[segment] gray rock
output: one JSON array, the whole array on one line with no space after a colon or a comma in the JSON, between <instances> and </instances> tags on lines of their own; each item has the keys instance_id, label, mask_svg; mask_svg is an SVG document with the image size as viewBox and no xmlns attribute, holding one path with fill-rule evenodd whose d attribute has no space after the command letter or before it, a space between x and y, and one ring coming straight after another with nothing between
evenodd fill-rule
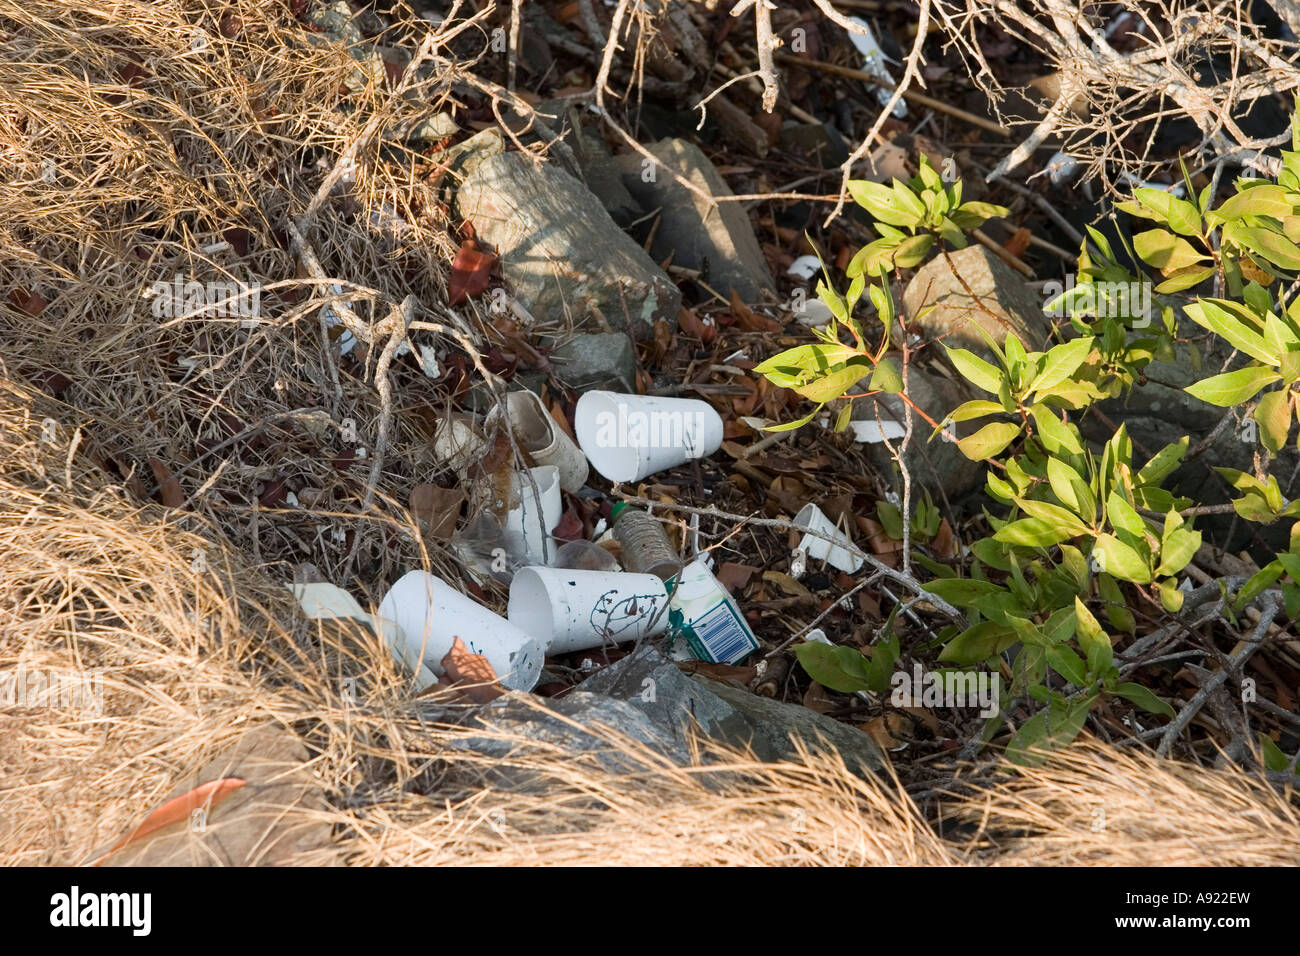
<instances>
[{"instance_id":1,"label":"gray rock","mask_svg":"<svg viewBox=\"0 0 1300 956\"><path fill-rule=\"evenodd\" d=\"M510 764L508 758L559 752L576 760L593 760L600 769L613 774L648 770L646 758L619 748L609 740L609 731L629 737L679 766L690 766L690 754L684 744L655 725L644 712L627 702L576 688L563 698L543 698L521 692L511 692L470 712L466 717L450 720L441 711L428 714L433 720L492 730L492 734L470 734L453 738L449 745L452 750L494 758L483 767L492 786L517 791L546 787L546 781L538 774Z\"/></svg>"},{"instance_id":2,"label":"gray rock","mask_svg":"<svg viewBox=\"0 0 1300 956\"><path fill-rule=\"evenodd\" d=\"M572 131L565 141L570 143L587 185L618 224L624 228L643 214L641 208L624 184L618 165L601 137L587 130Z\"/></svg>"},{"instance_id":3,"label":"gray rock","mask_svg":"<svg viewBox=\"0 0 1300 956\"><path fill-rule=\"evenodd\" d=\"M502 274L518 298L533 316L551 318L571 314L583 325L592 304L616 327L624 327L626 315L630 321L628 331L637 338L649 337L655 320L663 319L674 326L681 303L680 291L637 244L621 230L584 184L549 163L536 168L532 159L515 151L491 157L470 173L461 186L456 199L460 216L471 221L479 238L495 247L501 258Z\"/></svg>"},{"instance_id":4,"label":"gray rock","mask_svg":"<svg viewBox=\"0 0 1300 956\"><path fill-rule=\"evenodd\" d=\"M591 389L605 389L625 393L635 392L636 368L635 348L629 336L621 332L605 333L578 333L556 348L549 356L554 366L554 376L579 393Z\"/></svg>"},{"instance_id":5,"label":"gray rock","mask_svg":"<svg viewBox=\"0 0 1300 956\"><path fill-rule=\"evenodd\" d=\"M785 126L781 131L779 140L781 147L792 152L825 169L831 169L839 166L847 159L849 151L840 134L828 123L804 124L792 123Z\"/></svg>"},{"instance_id":6,"label":"gray rock","mask_svg":"<svg viewBox=\"0 0 1300 956\"><path fill-rule=\"evenodd\" d=\"M637 152L618 157L624 184L646 212L660 208L660 223L651 250L657 262L672 255L674 264L703 271L702 280L725 297L734 289L747 302L755 302L763 292L774 287L765 259L743 206L725 202L712 211L704 200L681 185L662 168L653 165ZM669 169L675 171L709 195L719 197L733 194L708 158L696 146L680 139L663 139L647 149Z\"/></svg>"},{"instance_id":7,"label":"gray rock","mask_svg":"<svg viewBox=\"0 0 1300 956\"><path fill-rule=\"evenodd\" d=\"M913 435L903 459L913 480L936 494L940 489L951 499L968 492L983 481L984 468L961 453L955 442L945 439L942 434L930 440L932 426L913 412ZM960 383L912 363L908 372L908 393L913 402L936 421L942 421L949 412L973 396ZM852 420L872 422L905 424L906 404L897 396L889 393L855 400ZM897 487L901 487L901 477L897 473L897 465L884 442L864 442L873 465L881 475L895 474ZM985 422L957 422L951 427L957 438L965 438ZM853 391L860 392L869 391L869 377L859 382ZM900 438L890 440L897 447Z\"/></svg>"},{"instance_id":8,"label":"gray rock","mask_svg":"<svg viewBox=\"0 0 1300 956\"><path fill-rule=\"evenodd\" d=\"M652 646L647 645L583 681L577 690L606 695L629 703L681 747L687 747L687 730L695 723L703 735L736 747L749 747L760 760L771 761L796 758L795 737L813 752L837 752L853 772L863 776L884 766L884 760L875 744L867 734L800 706L786 704L703 678L688 676Z\"/></svg>"},{"instance_id":9,"label":"gray rock","mask_svg":"<svg viewBox=\"0 0 1300 956\"><path fill-rule=\"evenodd\" d=\"M911 323L919 325L929 341L946 335L943 341L950 346L966 348L988 357L992 354L976 326L982 327L1001 345L1008 333L1015 332L1028 350L1042 350L1047 343L1052 327L1042 308L1043 298L1027 286L1019 274L982 245L972 244L966 248L937 256L919 269L907 286L903 298L903 308Z\"/></svg>"}]
</instances>

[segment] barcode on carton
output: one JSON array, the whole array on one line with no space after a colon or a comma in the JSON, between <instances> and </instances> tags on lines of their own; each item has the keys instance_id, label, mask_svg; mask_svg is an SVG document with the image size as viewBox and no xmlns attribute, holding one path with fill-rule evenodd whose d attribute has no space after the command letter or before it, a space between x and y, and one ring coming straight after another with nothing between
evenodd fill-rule
<instances>
[{"instance_id":1,"label":"barcode on carton","mask_svg":"<svg viewBox=\"0 0 1300 956\"><path fill-rule=\"evenodd\" d=\"M698 643L705 657L713 662L731 664L738 661L759 647L736 612L724 601L691 622L691 628Z\"/></svg>"}]
</instances>

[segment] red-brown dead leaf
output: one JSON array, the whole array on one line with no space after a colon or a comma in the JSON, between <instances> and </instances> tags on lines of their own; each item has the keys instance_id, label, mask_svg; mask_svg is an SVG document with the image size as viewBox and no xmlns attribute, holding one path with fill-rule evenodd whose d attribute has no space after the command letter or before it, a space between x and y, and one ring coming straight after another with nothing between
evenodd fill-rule
<instances>
[{"instance_id":1,"label":"red-brown dead leaf","mask_svg":"<svg viewBox=\"0 0 1300 956\"><path fill-rule=\"evenodd\" d=\"M453 262L451 275L448 280L449 304L454 306L462 303L468 298L479 295L487 289L490 282L491 272L498 258L495 254L481 250L475 239L466 239L461 245Z\"/></svg>"},{"instance_id":2,"label":"red-brown dead leaf","mask_svg":"<svg viewBox=\"0 0 1300 956\"><path fill-rule=\"evenodd\" d=\"M726 562L721 565L716 574L717 579L734 595L740 593L745 588L753 574L760 570L756 567L732 562Z\"/></svg>"},{"instance_id":3,"label":"red-brown dead leaf","mask_svg":"<svg viewBox=\"0 0 1300 956\"><path fill-rule=\"evenodd\" d=\"M859 725L859 729L869 734L882 750L897 750L906 745L906 741L898 738L911 736L913 728L910 719L905 715L895 712L891 712Z\"/></svg>"},{"instance_id":4,"label":"red-brown dead leaf","mask_svg":"<svg viewBox=\"0 0 1300 956\"><path fill-rule=\"evenodd\" d=\"M441 662L444 673L444 679L478 703L486 703L503 695L505 691L498 682L494 669L485 657L472 653L459 637L455 637L453 645Z\"/></svg>"},{"instance_id":5,"label":"red-brown dead leaf","mask_svg":"<svg viewBox=\"0 0 1300 956\"><path fill-rule=\"evenodd\" d=\"M47 301L39 294L21 288L11 290L8 299L13 306L26 314L34 317L39 315L47 305Z\"/></svg>"},{"instance_id":6,"label":"red-brown dead leaf","mask_svg":"<svg viewBox=\"0 0 1300 956\"><path fill-rule=\"evenodd\" d=\"M780 324L772 319L759 315L742 302L738 294L733 290L729 300L732 314L736 321L736 326L744 331L753 332L780 332L782 328Z\"/></svg>"},{"instance_id":7,"label":"red-brown dead leaf","mask_svg":"<svg viewBox=\"0 0 1300 956\"><path fill-rule=\"evenodd\" d=\"M157 459L149 458L149 464L160 487L160 496L164 505L170 508L179 508L184 504L185 498L179 482L165 464Z\"/></svg>"},{"instance_id":8,"label":"red-brown dead leaf","mask_svg":"<svg viewBox=\"0 0 1300 956\"><path fill-rule=\"evenodd\" d=\"M573 541L584 537L584 527L581 515L574 505L570 504L564 511L560 520L552 532L552 536L559 541Z\"/></svg>"},{"instance_id":9,"label":"red-brown dead leaf","mask_svg":"<svg viewBox=\"0 0 1300 956\"><path fill-rule=\"evenodd\" d=\"M1021 227L1016 230L1012 237L1003 244L1003 248L1012 255L1018 258L1022 256L1029 247L1031 236L1031 231L1027 228Z\"/></svg>"},{"instance_id":10,"label":"red-brown dead leaf","mask_svg":"<svg viewBox=\"0 0 1300 956\"><path fill-rule=\"evenodd\" d=\"M154 832L165 827L188 819L194 810L202 809L209 810L246 783L243 779L230 777L221 779L202 785L187 793L167 801L147 816L141 825L107 850L105 856L142 839Z\"/></svg>"},{"instance_id":11,"label":"red-brown dead leaf","mask_svg":"<svg viewBox=\"0 0 1300 956\"><path fill-rule=\"evenodd\" d=\"M950 523L944 517L931 544L932 549L940 560L951 560L956 558L958 554L957 543Z\"/></svg>"},{"instance_id":12,"label":"red-brown dead leaf","mask_svg":"<svg viewBox=\"0 0 1300 956\"><path fill-rule=\"evenodd\" d=\"M687 335L698 340L705 345L710 343L717 337L717 326L711 323L706 323L699 318L694 311L683 307L679 312L678 321L680 330Z\"/></svg>"}]
</instances>

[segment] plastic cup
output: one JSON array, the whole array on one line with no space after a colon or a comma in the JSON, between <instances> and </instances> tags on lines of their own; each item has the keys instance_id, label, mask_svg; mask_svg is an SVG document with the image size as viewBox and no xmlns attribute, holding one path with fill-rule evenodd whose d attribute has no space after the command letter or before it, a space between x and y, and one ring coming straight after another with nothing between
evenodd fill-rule
<instances>
[{"instance_id":1,"label":"plastic cup","mask_svg":"<svg viewBox=\"0 0 1300 956\"><path fill-rule=\"evenodd\" d=\"M558 469L554 466L540 466L529 469L537 489L536 496L530 482L517 472L512 478L511 493L512 505L506 517L506 532L518 532L523 537L525 558L529 563L548 564L557 550L550 533L564 516Z\"/></svg>"},{"instance_id":2,"label":"plastic cup","mask_svg":"<svg viewBox=\"0 0 1300 956\"><path fill-rule=\"evenodd\" d=\"M860 569L865 560L865 555L815 504L809 503L803 507L793 520L797 527L806 532L812 531L831 536L835 541L806 533L799 546L811 559L823 560L838 569L852 574Z\"/></svg>"},{"instance_id":3,"label":"plastic cup","mask_svg":"<svg viewBox=\"0 0 1300 956\"><path fill-rule=\"evenodd\" d=\"M559 471L560 488L571 493L576 493L585 485L589 472L588 461L566 432L555 422L538 395L528 389L508 393L505 398L505 414L516 439L538 466L554 465ZM500 417L499 407L489 414L487 420L489 424Z\"/></svg>"},{"instance_id":4,"label":"plastic cup","mask_svg":"<svg viewBox=\"0 0 1300 956\"><path fill-rule=\"evenodd\" d=\"M395 633L385 635L394 657L417 674L422 664L435 674L442 675L441 662L458 636L471 652L485 657L492 666L502 686L515 690L531 690L539 679L545 652L535 639L513 624L467 597L436 576L419 570L409 572L392 585L380 605L377 616L396 624Z\"/></svg>"},{"instance_id":5,"label":"plastic cup","mask_svg":"<svg viewBox=\"0 0 1300 956\"><path fill-rule=\"evenodd\" d=\"M534 637L547 653L558 654L597 648L608 642L617 643L651 637L664 632L669 624L667 611L668 595L663 581L653 575L534 567L524 567L517 573L511 585L508 614L511 622Z\"/></svg>"},{"instance_id":6,"label":"plastic cup","mask_svg":"<svg viewBox=\"0 0 1300 956\"><path fill-rule=\"evenodd\" d=\"M647 476L711 454L721 446L724 422L712 406L701 400L617 394L605 391L589 391L581 396L576 406L575 429L581 449L598 472L611 481L637 481Z\"/></svg>"}]
</instances>

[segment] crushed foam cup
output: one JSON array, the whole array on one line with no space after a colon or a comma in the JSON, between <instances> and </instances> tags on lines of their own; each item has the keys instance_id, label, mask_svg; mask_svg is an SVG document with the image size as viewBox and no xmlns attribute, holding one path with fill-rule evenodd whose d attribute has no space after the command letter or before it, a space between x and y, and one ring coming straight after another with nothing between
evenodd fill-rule
<instances>
[{"instance_id":1,"label":"crushed foam cup","mask_svg":"<svg viewBox=\"0 0 1300 956\"><path fill-rule=\"evenodd\" d=\"M536 564L549 564L558 549L550 534L564 515L558 469L554 466L540 466L529 469L532 479L532 484L519 472L512 477L511 492L512 505L507 513L505 531L522 535L526 561ZM533 488L535 482L536 495Z\"/></svg>"},{"instance_id":2,"label":"crushed foam cup","mask_svg":"<svg viewBox=\"0 0 1300 956\"><path fill-rule=\"evenodd\" d=\"M524 567L517 572L511 584L508 614L510 621L529 634L551 655L593 649L607 644L638 640L663 633L668 627L668 594L663 581L654 575L619 572L589 571L540 567Z\"/></svg>"},{"instance_id":3,"label":"crushed foam cup","mask_svg":"<svg viewBox=\"0 0 1300 956\"><path fill-rule=\"evenodd\" d=\"M418 569L401 577L388 591L378 609L377 617L393 623L394 629L385 628L384 636L394 657L403 665L420 675L422 666L435 675L442 675L441 663L458 636L471 652L487 658L503 687L527 691L536 686L544 661L544 650L535 639L513 624L464 595L438 577Z\"/></svg>"},{"instance_id":4,"label":"crushed foam cup","mask_svg":"<svg viewBox=\"0 0 1300 956\"><path fill-rule=\"evenodd\" d=\"M720 447L723 436L723 422L716 410L706 402L694 399L629 395L603 391L589 391L581 396L576 406L575 429L581 449L595 469L610 481L637 481L647 476L714 453Z\"/></svg>"},{"instance_id":5,"label":"crushed foam cup","mask_svg":"<svg viewBox=\"0 0 1300 956\"><path fill-rule=\"evenodd\" d=\"M860 569L865 560L865 555L830 519L817 505L810 503L803 507L793 521L799 529L805 532L799 546L811 560L823 560L835 568L852 574ZM834 541L808 532L812 531L833 537Z\"/></svg>"},{"instance_id":6,"label":"crushed foam cup","mask_svg":"<svg viewBox=\"0 0 1300 956\"><path fill-rule=\"evenodd\" d=\"M505 416L517 440L538 466L555 466L559 472L560 488L571 493L577 493L586 483L589 472L587 459L564 430L555 421L537 394L527 389L508 393L505 398ZM500 410L495 408L486 421L490 424L501 416Z\"/></svg>"}]
</instances>

